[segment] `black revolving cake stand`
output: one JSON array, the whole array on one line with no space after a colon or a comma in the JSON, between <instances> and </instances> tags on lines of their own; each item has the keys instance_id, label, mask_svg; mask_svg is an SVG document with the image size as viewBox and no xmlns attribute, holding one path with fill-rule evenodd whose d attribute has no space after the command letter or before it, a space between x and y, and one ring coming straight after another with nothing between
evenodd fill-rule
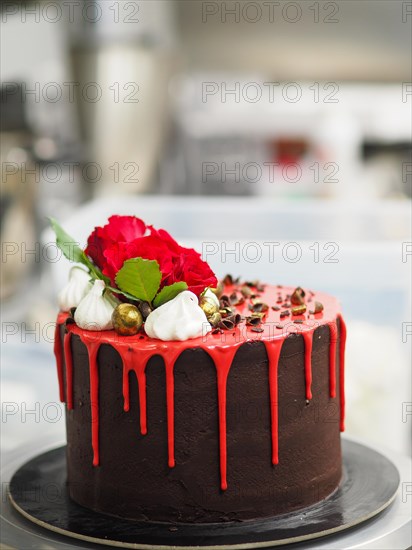
<instances>
[{"instance_id":1,"label":"black revolving cake stand","mask_svg":"<svg viewBox=\"0 0 412 550\"><path fill-rule=\"evenodd\" d=\"M305 541L334 534L368 521L389 506L396 496L400 480L398 470L390 460L378 452L358 443L342 439L344 476L340 487L327 499L306 509L273 518L220 524L173 524L154 522L138 522L125 520L94 512L78 505L69 498L66 483L66 469L65 446L46 452L25 463L12 477L9 488L9 497L14 508L29 520L49 530L77 539L110 546L140 549L175 550L196 547L203 549L266 548Z\"/></svg>"}]
</instances>

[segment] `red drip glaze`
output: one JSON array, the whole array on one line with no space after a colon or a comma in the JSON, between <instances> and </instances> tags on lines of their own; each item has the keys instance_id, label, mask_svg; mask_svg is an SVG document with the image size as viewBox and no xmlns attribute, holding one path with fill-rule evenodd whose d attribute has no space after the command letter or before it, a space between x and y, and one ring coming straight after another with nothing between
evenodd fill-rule
<instances>
[{"instance_id":1,"label":"red drip glaze","mask_svg":"<svg viewBox=\"0 0 412 550\"><path fill-rule=\"evenodd\" d=\"M312 381L312 371L311 358L313 339L313 335L314 331L304 331L301 333L304 339L305 347L305 375L306 395L306 399L308 400L312 399L311 385Z\"/></svg>"},{"instance_id":2,"label":"red drip glaze","mask_svg":"<svg viewBox=\"0 0 412 550\"><path fill-rule=\"evenodd\" d=\"M329 363L330 385L330 397L335 399L336 395L336 352L337 336L338 338L337 331L337 327L336 322L329 322L330 336L330 352Z\"/></svg>"},{"instance_id":3,"label":"red drip glaze","mask_svg":"<svg viewBox=\"0 0 412 550\"><path fill-rule=\"evenodd\" d=\"M89 358L90 380L91 413L92 440L93 458L93 466L99 466L99 377L97 359L98 351L100 346L100 342L93 341L89 341L87 346Z\"/></svg>"},{"instance_id":4,"label":"red drip glaze","mask_svg":"<svg viewBox=\"0 0 412 550\"><path fill-rule=\"evenodd\" d=\"M271 426L272 448L272 464L275 465L279 463L278 452L278 367L279 359L283 343L283 341L275 340L264 341L268 357L270 398L271 418Z\"/></svg>"},{"instance_id":5,"label":"red drip glaze","mask_svg":"<svg viewBox=\"0 0 412 550\"><path fill-rule=\"evenodd\" d=\"M64 393L63 368L63 352L61 338L60 329L62 322L59 314L59 316L56 323L54 339L54 353L56 360L57 372L59 388L59 398L61 402L65 402Z\"/></svg>"},{"instance_id":6,"label":"red drip glaze","mask_svg":"<svg viewBox=\"0 0 412 550\"><path fill-rule=\"evenodd\" d=\"M226 411L226 400L227 396L226 392L228 375L235 355L240 346L240 342L237 346L229 347L216 347L206 350L214 362L217 373L218 407L219 425L219 438L220 460L220 467L221 487L222 491L227 489L227 434Z\"/></svg>"},{"instance_id":7,"label":"red drip glaze","mask_svg":"<svg viewBox=\"0 0 412 550\"><path fill-rule=\"evenodd\" d=\"M168 465L171 469L175 466L174 447L174 366L177 359L181 352L181 350L175 348L174 353L162 356L165 364L166 380L166 393L167 415L168 441Z\"/></svg>"},{"instance_id":8,"label":"red drip glaze","mask_svg":"<svg viewBox=\"0 0 412 550\"><path fill-rule=\"evenodd\" d=\"M129 380L129 372L130 370L126 364L126 360L123 360L123 366L122 383L123 397L124 403L123 408L126 413L130 410L130 403Z\"/></svg>"},{"instance_id":9,"label":"red drip glaze","mask_svg":"<svg viewBox=\"0 0 412 550\"><path fill-rule=\"evenodd\" d=\"M98 350L101 343L108 343L117 350L123 362L123 384L124 410L129 411L129 374L132 369L135 373L138 381L140 412L140 429L142 434L147 434L146 405L146 380L145 369L150 358L155 355L162 356L165 365L168 439L168 463L171 468L175 465L174 450L174 366L177 359L185 349L201 348L209 354L215 365L217 378L221 490L227 490L227 457L226 392L228 375L235 355L238 349L244 342L259 340L264 342L267 351L268 361L271 416L272 464L278 464L278 397L277 378L278 364L282 345L289 333L281 325L280 313L270 310L262 327L264 331L258 339L244 324L225 334L223 339L218 335L209 335L205 338L198 338L182 342L178 341L164 342L139 335L130 337L123 337L110 330L100 333L82 330L74 324L66 325L68 334L64 341L67 377L66 383L68 408L72 408L72 375L70 337L71 333L77 334L87 347L89 356L91 407L93 466L99 465L99 377L97 361ZM344 431L344 354L346 335L346 328L335 300L320 292L312 297L325 305L323 313L315 315L315 320L329 325L331 332L330 367L330 393L336 393L336 363L333 358L336 354L336 317L340 318L340 347L339 351L340 363L340 430ZM306 399L312 399L311 385L312 377L311 353L314 332L319 323L313 323L313 318L304 316L302 330L305 346L305 387ZM59 325L65 322L69 315L61 313L58 318L54 349L56 357L61 400L64 401L64 396L62 344L60 336ZM262 294L262 300L270 304L276 302L277 295L280 291L268 285L266 290ZM240 314L245 316L249 314L246 302L237 308ZM282 293L294 291L290 287L283 287ZM229 286L225 290L229 295L234 288Z\"/></svg>"},{"instance_id":10,"label":"red drip glaze","mask_svg":"<svg viewBox=\"0 0 412 550\"><path fill-rule=\"evenodd\" d=\"M130 407L129 400L129 375L130 371L134 372L136 376L138 384L139 400L140 431L142 435L146 435L147 433L146 381L146 376L145 372L146 366L150 358L154 355L153 351L139 351L138 356L138 363L136 360L136 351L129 347L125 349L121 346L117 346L114 343L113 346L120 355L123 363L123 387L124 409L127 413Z\"/></svg>"},{"instance_id":11,"label":"red drip glaze","mask_svg":"<svg viewBox=\"0 0 412 550\"><path fill-rule=\"evenodd\" d=\"M339 346L340 382L339 386L340 388L340 430L342 433L345 429L345 425L344 421L345 417L345 391L344 387L345 379L345 348L347 332L346 325L343 319L341 314L339 312L338 317L340 324L340 348Z\"/></svg>"},{"instance_id":12,"label":"red drip glaze","mask_svg":"<svg viewBox=\"0 0 412 550\"><path fill-rule=\"evenodd\" d=\"M174 449L174 362L169 361L165 361L166 377L166 390L167 412L168 445L168 465L171 469L175 466Z\"/></svg>"},{"instance_id":13,"label":"red drip glaze","mask_svg":"<svg viewBox=\"0 0 412 550\"><path fill-rule=\"evenodd\" d=\"M65 356L66 376L66 391L67 397L66 399L67 403L67 407L69 410L73 409L73 368L72 361L71 338L71 333L69 332L64 335L64 352Z\"/></svg>"}]
</instances>

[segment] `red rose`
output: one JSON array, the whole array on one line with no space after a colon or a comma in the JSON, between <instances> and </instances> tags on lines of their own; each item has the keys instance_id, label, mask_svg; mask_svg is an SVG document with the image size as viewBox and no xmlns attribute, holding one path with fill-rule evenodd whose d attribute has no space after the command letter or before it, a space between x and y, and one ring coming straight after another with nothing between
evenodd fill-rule
<instances>
[{"instance_id":1,"label":"red rose","mask_svg":"<svg viewBox=\"0 0 412 550\"><path fill-rule=\"evenodd\" d=\"M132 258L140 257L151 260L155 260L158 262L162 275L161 287L173 271L172 253L165 242L161 238L151 235L138 238L130 242L120 242L112 244L104 253L105 261L105 265L102 270L104 275L108 276L115 285L115 277L117 273L121 268L126 260Z\"/></svg>"},{"instance_id":2,"label":"red rose","mask_svg":"<svg viewBox=\"0 0 412 550\"><path fill-rule=\"evenodd\" d=\"M156 229L152 226L148 226L141 220L132 216L112 216L103 228L97 227L90 236L85 252L111 281L115 287L115 276L127 259L139 257L157 261L162 273L161 287L182 281L187 283L189 290L198 295L208 286L216 287L217 279L207 263L202 260L199 254L195 250L182 247L164 229Z\"/></svg>"},{"instance_id":3,"label":"red rose","mask_svg":"<svg viewBox=\"0 0 412 550\"><path fill-rule=\"evenodd\" d=\"M175 260L175 266L173 272L173 280L167 284L171 284L173 282L184 281L188 284L188 289L195 293L198 297L202 291L203 292L206 287L217 287L217 279L213 272L207 263L202 260L199 253L192 249L180 247L179 255Z\"/></svg>"},{"instance_id":4,"label":"red rose","mask_svg":"<svg viewBox=\"0 0 412 550\"><path fill-rule=\"evenodd\" d=\"M102 227L96 227L88 239L88 243L85 252L102 271L106 264L104 253L111 245L122 242L124 243L129 242L144 235L146 231L146 225L142 220L133 216L124 216L114 215L109 218L109 223Z\"/></svg>"}]
</instances>

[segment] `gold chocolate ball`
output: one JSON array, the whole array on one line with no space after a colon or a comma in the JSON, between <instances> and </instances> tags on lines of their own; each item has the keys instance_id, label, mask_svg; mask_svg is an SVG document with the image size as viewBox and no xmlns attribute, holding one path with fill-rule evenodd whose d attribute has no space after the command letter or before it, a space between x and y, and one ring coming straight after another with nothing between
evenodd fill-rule
<instances>
[{"instance_id":1,"label":"gold chocolate ball","mask_svg":"<svg viewBox=\"0 0 412 550\"><path fill-rule=\"evenodd\" d=\"M112 322L116 333L125 336L135 335L141 328L143 321L142 315L137 307L128 303L122 303L115 308L112 315Z\"/></svg>"},{"instance_id":2,"label":"gold chocolate ball","mask_svg":"<svg viewBox=\"0 0 412 550\"><path fill-rule=\"evenodd\" d=\"M218 312L219 308L214 301L210 298L206 296L201 296L199 301L199 305L204 312L207 318L208 317L212 316L214 313Z\"/></svg>"}]
</instances>

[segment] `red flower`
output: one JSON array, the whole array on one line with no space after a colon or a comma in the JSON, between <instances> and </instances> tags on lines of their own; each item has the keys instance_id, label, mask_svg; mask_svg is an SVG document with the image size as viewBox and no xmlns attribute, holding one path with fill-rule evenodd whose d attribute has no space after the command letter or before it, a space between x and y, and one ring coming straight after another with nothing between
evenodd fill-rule
<instances>
[{"instance_id":1,"label":"red flower","mask_svg":"<svg viewBox=\"0 0 412 550\"><path fill-rule=\"evenodd\" d=\"M195 250L182 247L163 229L156 230L153 226L148 226L141 220L132 216L112 216L103 228L97 227L90 236L85 252L111 281L115 286L115 276L127 259L139 257L157 261L162 273L161 287L182 281L187 283L189 289L198 296L207 286L217 286L217 279L208 264L201 259L200 255Z\"/></svg>"},{"instance_id":2,"label":"red flower","mask_svg":"<svg viewBox=\"0 0 412 550\"><path fill-rule=\"evenodd\" d=\"M122 216L114 215L109 218L109 223L102 227L96 227L88 239L88 243L85 252L102 271L106 262L104 253L112 244L123 242L129 242L144 235L146 231L146 225L142 220L133 216Z\"/></svg>"},{"instance_id":3,"label":"red flower","mask_svg":"<svg viewBox=\"0 0 412 550\"><path fill-rule=\"evenodd\" d=\"M180 253L176 260L175 266L172 275L174 279L167 284L172 284L173 282L184 281L187 283L189 289L197 295L199 296L202 291L207 287L217 287L217 281L216 277L207 263L202 260L200 254L193 249L180 247Z\"/></svg>"},{"instance_id":4,"label":"red flower","mask_svg":"<svg viewBox=\"0 0 412 550\"><path fill-rule=\"evenodd\" d=\"M140 257L151 260L157 260L162 274L162 287L165 280L169 277L173 270L172 255L166 243L156 236L149 235L144 237L138 238L130 242L119 242L112 245L104 252L105 264L102 270L104 275L108 276L115 285L115 277L117 273L121 268L126 260L132 258Z\"/></svg>"}]
</instances>

